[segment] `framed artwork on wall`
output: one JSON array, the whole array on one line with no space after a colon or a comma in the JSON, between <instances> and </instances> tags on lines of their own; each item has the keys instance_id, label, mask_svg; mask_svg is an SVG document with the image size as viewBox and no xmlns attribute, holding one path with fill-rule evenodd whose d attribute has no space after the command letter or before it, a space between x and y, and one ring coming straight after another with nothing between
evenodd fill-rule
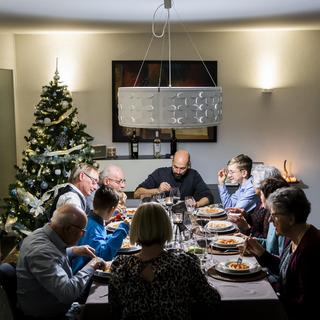
<instances>
[{"instance_id":1,"label":"framed artwork on wall","mask_svg":"<svg viewBox=\"0 0 320 320\"><path fill-rule=\"evenodd\" d=\"M168 61L145 61L142 66L142 60L129 61L112 61L112 128L113 142L127 142L132 133L133 128L119 126L118 117L118 107L117 93L119 87L130 87L135 85L140 87L147 86L153 87L162 86L168 86ZM214 86L212 78L217 86L217 61L189 61L184 60L180 61L171 61L171 82L173 87L177 86L186 87L207 87ZM176 129L176 136L179 142L217 142L217 127L215 127L191 129ZM140 142L150 142L154 139L155 129L136 129L136 132L139 137ZM160 129L160 137L162 141L169 141L171 136L171 129ZM140 69L139 77L137 77Z\"/></svg>"}]
</instances>

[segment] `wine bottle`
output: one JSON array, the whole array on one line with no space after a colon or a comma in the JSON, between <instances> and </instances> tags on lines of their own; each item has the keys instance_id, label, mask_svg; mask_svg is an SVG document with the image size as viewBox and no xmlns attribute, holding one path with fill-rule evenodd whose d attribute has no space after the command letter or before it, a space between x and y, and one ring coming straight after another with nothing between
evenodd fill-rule
<instances>
[{"instance_id":1,"label":"wine bottle","mask_svg":"<svg viewBox=\"0 0 320 320\"><path fill-rule=\"evenodd\" d=\"M160 131L156 130L155 135L155 137L153 141L153 154L154 158L160 158L161 156L161 140L159 136L159 132Z\"/></svg>"},{"instance_id":2,"label":"wine bottle","mask_svg":"<svg viewBox=\"0 0 320 320\"><path fill-rule=\"evenodd\" d=\"M130 140L130 144L131 158L133 159L137 159L138 157L139 142L137 137L136 134L136 130L133 130L133 132Z\"/></svg>"},{"instance_id":3,"label":"wine bottle","mask_svg":"<svg viewBox=\"0 0 320 320\"><path fill-rule=\"evenodd\" d=\"M175 131L176 130L172 129L172 133L170 143L170 155L172 156L176 153L177 149L177 141Z\"/></svg>"}]
</instances>

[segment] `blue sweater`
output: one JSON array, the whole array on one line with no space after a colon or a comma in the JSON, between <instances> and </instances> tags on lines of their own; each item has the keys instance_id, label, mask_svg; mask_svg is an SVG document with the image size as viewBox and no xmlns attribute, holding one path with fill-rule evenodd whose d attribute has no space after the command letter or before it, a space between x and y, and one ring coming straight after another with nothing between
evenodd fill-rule
<instances>
[{"instance_id":1,"label":"blue sweater","mask_svg":"<svg viewBox=\"0 0 320 320\"><path fill-rule=\"evenodd\" d=\"M112 260L117 253L121 246L123 241L126 237L128 233L129 227L126 223L122 222L118 228L111 234L107 234L102 218L96 215L92 214L88 216L88 221L85 234L79 239L78 245L89 245L96 250L96 255L102 258L107 261ZM76 256L72 261L72 269L74 273L81 269L85 264L89 262L91 258L87 256Z\"/></svg>"}]
</instances>

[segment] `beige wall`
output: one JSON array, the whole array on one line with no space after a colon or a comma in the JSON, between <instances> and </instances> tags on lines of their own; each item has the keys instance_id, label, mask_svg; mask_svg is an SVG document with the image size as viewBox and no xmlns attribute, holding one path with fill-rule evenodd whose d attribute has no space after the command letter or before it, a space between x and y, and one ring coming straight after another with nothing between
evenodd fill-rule
<instances>
[{"instance_id":1,"label":"beige wall","mask_svg":"<svg viewBox=\"0 0 320 320\"><path fill-rule=\"evenodd\" d=\"M319 69L320 61L320 31L292 32L226 32L193 34L192 37L204 59L218 60L218 78L224 92L224 119L218 130L218 143L186 143L180 146L190 149L193 167L197 168L208 183L214 183L216 179L216 172L231 157L239 153L246 153L256 160L275 165L282 169L283 160L287 159L294 173L310 187L305 190L313 205L312 222L320 227L319 172L320 155L318 122L320 117L320 74ZM33 122L33 108L39 102L41 87L52 79L55 67L55 58L59 56L59 69L62 78L73 92L75 106L79 107L80 119L88 125L88 132L95 137L95 143L111 144L111 61L123 59L133 60L143 58L150 35L139 34L135 35L107 34L70 34L68 35L19 35L15 37L17 72L17 147L19 157L24 147L23 137ZM173 49L173 59L198 59L185 35L172 35ZM272 94L261 94L262 75L269 76L275 88ZM160 59L159 47L153 46L147 59ZM127 154L128 150L127 144L116 144L118 154ZM142 144L141 149L142 154L151 154L151 144ZM168 152L168 145L163 145L163 153Z\"/></svg>"},{"instance_id":2,"label":"beige wall","mask_svg":"<svg viewBox=\"0 0 320 320\"><path fill-rule=\"evenodd\" d=\"M14 35L12 34L0 34L0 69L12 69L12 71L15 67L15 42Z\"/></svg>"}]
</instances>

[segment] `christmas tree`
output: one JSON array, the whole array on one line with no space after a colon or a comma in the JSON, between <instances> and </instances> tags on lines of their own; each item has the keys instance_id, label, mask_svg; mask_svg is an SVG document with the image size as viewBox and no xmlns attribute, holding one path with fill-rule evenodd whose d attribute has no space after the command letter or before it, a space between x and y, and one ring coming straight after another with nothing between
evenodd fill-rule
<instances>
[{"instance_id":1,"label":"christmas tree","mask_svg":"<svg viewBox=\"0 0 320 320\"><path fill-rule=\"evenodd\" d=\"M4 212L0 218L7 229L17 230L25 234L43 225L47 220L46 212L58 188L57 186L66 183L71 170L76 163L84 162L93 164L92 156L95 150L88 143L93 138L85 132L86 125L79 123L77 117L78 111L72 104L72 97L66 86L61 84L59 74L56 70L53 80L47 85L42 88L41 99L34 109L35 121L29 130L29 136L25 138L27 146L23 153L22 166L16 168L16 182L9 186L9 197L4 199L5 203Z\"/></svg>"}]
</instances>

